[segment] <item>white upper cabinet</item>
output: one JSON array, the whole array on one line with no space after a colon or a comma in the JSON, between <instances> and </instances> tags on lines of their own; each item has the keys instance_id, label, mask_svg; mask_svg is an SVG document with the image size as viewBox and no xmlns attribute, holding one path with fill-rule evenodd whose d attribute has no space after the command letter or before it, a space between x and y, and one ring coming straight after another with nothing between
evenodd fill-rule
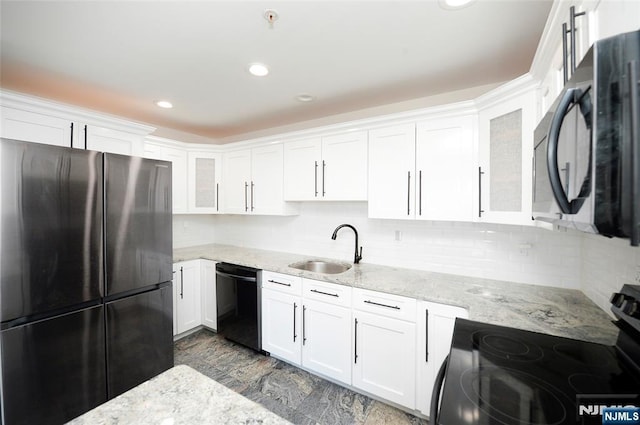
<instances>
[{"instance_id":1,"label":"white upper cabinet","mask_svg":"<svg viewBox=\"0 0 640 425\"><path fill-rule=\"evenodd\" d=\"M321 199L321 193L319 192L318 169L322 165L321 160L321 138L319 137L284 143L284 199L291 201L305 201Z\"/></svg>"},{"instance_id":2,"label":"white upper cabinet","mask_svg":"<svg viewBox=\"0 0 640 425\"><path fill-rule=\"evenodd\" d=\"M39 143L127 155L140 156L144 154L144 137L152 131L153 127L87 112L78 109L47 101L17 94L0 92L1 114L0 137Z\"/></svg>"},{"instance_id":3,"label":"white upper cabinet","mask_svg":"<svg viewBox=\"0 0 640 425\"><path fill-rule=\"evenodd\" d=\"M172 163L172 212L175 214L181 214L186 213L188 209L187 204L187 152L183 149L174 147L156 140L152 141L146 140L144 146L144 158L168 161Z\"/></svg>"},{"instance_id":4,"label":"white upper cabinet","mask_svg":"<svg viewBox=\"0 0 640 425\"><path fill-rule=\"evenodd\" d=\"M224 213L241 214L285 215L295 213L295 208L283 201L283 144L273 144L262 147L230 152L223 154L223 189Z\"/></svg>"},{"instance_id":5,"label":"white upper cabinet","mask_svg":"<svg viewBox=\"0 0 640 425\"><path fill-rule=\"evenodd\" d=\"M81 126L77 129L81 137L74 137L74 147L77 148L133 156L140 156L143 152L144 139L142 135L129 133L122 131L86 124Z\"/></svg>"},{"instance_id":6,"label":"white upper cabinet","mask_svg":"<svg viewBox=\"0 0 640 425\"><path fill-rule=\"evenodd\" d=\"M21 110L2 106L1 111L0 137L5 138L52 145L71 147L73 126L71 120L48 115Z\"/></svg>"},{"instance_id":7,"label":"white upper cabinet","mask_svg":"<svg viewBox=\"0 0 640 425\"><path fill-rule=\"evenodd\" d=\"M411 219L415 217L415 150L416 132L414 124L406 124L377 129L369 131L368 208L368 216L372 218L395 219Z\"/></svg>"},{"instance_id":8,"label":"white upper cabinet","mask_svg":"<svg viewBox=\"0 0 640 425\"><path fill-rule=\"evenodd\" d=\"M536 92L532 89L527 89L506 99L502 98L488 106L481 108L479 114L479 166L477 170L479 203L475 215L478 221L522 225L531 225L532 191L532 173L533 133L536 123Z\"/></svg>"},{"instance_id":9,"label":"white upper cabinet","mask_svg":"<svg viewBox=\"0 0 640 425\"><path fill-rule=\"evenodd\" d=\"M473 221L473 214L475 187L473 183L476 164L477 146L475 142L475 117L470 116L436 119L418 123L416 135L416 219L428 220Z\"/></svg>"},{"instance_id":10,"label":"white upper cabinet","mask_svg":"<svg viewBox=\"0 0 640 425\"><path fill-rule=\"evenodd\" d=\"M369 134L369 196L368 213L371 218L472 221L475 196L474 174L477 161L476 118L472 115L447 118L435 118L423 121L417 124L406 124L371 130Z\"/></svg>"},{"instance_id":11,"label":"white upper cabinet","mask_svg":"<svg viewBox=\"0 0 640 425\"><path fill-rule=\"evenodd\" d=\"M284 143L284 198L288 201L328 200L335 201L360 201L367 200L367 131L359 131L330 136L312 138Z\"/></svg>"},{"instance_id":12,"label":"white upper cabinet","mask_svg":"<svg viewBox=\"0 0 640 425\"><path fill-rule=\"evenodd\" d=\"M250 196L251 170L251 150L246 150L223 153L223 179L224 185L223 190L224 208L224 212L236 214L246 214L250 212Z\"/></svg>"},{"instance_id":13,"label":"white upper cabinet","mask_svg":"<svg viewBox=\"0 0 640 425\"><path fill-rule=\"evenodd\" d=\"M222 177L222 155L218 153L202 151L189 151L187 156L188 158L188 178L187 182L188 202L188 212L195 213L206 213L211 214L220 212L220 188Z\"/></svg>"},{"instance_id":14,"label":"white upper cabinet","mask_svg":"<svg viewBox=\"0 0 640 425\"><path fill-rule=\"evenodd\" d=\"M327 200L346 201L367 201L367 131L360 131L325 137L322 138L322 197Z\"/></svg>"}]
</instances>

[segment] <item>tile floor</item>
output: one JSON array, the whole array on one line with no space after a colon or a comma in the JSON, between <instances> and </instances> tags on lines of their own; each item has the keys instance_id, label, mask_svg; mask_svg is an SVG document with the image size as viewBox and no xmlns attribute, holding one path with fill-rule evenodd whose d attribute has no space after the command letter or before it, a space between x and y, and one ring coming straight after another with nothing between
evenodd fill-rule
<instances>
[{"instance_id":1,"label":"tile floor","mask_svg":"<svg viewBox=\"0 0 640 425\"><path fill-rule=\"evenodd\" d=\"M371 425L378 424L400 424L427 425L428 421L421 419L395 408L322 379L274 358L261 355L235 344L208 330L201 330L180 340L175 343L175 364L185 364L221 383L231 389L260 404L273 412L295 424L318 424L322 425L355 424Z\"/></svg>"}]
</instances>

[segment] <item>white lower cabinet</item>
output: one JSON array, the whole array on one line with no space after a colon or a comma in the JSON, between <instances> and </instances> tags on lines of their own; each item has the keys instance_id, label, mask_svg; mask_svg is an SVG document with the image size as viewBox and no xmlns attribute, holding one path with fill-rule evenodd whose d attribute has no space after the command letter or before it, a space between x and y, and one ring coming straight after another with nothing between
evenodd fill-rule
<instances>
[{"instance_id":1,"label":"white lower cabinet","mask_svg":"<svg viewBox=\"0 0 640 425\"><path fill-rule=\"evenodd\" d=\"M201 322L203 326L213 330L217 330L217 301L216 296L217 292L216 287L216 264L214 261L204 260L200 260L201 282Z\"/></svg>"},{"instance_id":2,"label":"white lower cabinet","mask_svg":"<svg viewBox=\"0 0 640 425\"><path fill-rule=\"evenodd\" d=\"M455 319L469 317L466 309L394 295L271 272L263 270L262 285L262 348L272 355L317 374L401 406L409 410L417 410L428 417L432 390L436 375L450 349Z\"/></svg>"},{"instance_id":3,"label":"white lower cabinet","mask_svg":"<svg viewBox=\"0 0 640 425\"><path fill-rule=\"evenodd\" d=\"M339 285L307 279L303 279L302 355L302 364L305 368L348 385L351 385L351 348L352 342L350 325L352 316L351 307L351 288Z\"/></svg>"},{"instance_id":4,"label":"white lower cabinet","mask_svg":"<svg viewBox=\"0 0 640 425\"><path fill-rule=\"evenodd\" d=\"M415 409L416 365L416 334L415 313L416 301L413 299L358 289L354 289L353 316L353 333L354 339L353 362L353 386L362 390L410 409Z\"/></svg>"},{"instance_id":5,"label":"white lower cabinet","mask_svg":"<svg viewBox=\"0 0 640 425\"><path fill-rule=\"evenodd\" d=\"M351 367L350 360L351 336L350 323L351 319L350 296L350 288L338 285L269 272L263 272L262 303L262 349L273 355L329 378L350 385L351 381ZM302 293L299 287L302 283Z\"/></svg>"},{"instance_id":6,"label":"white lower cabinet","mask_svg":"<svg viewBox=\"0 0 640 425\"><path fill-rule=\"evenodd\" d=\"M297 365L301 365L301 347L300 340L302 307L301 302L301 278L266 271L262 271L262 280L261 304L262 308L262 349L282 359Z\"/></svg>"},{"instance_id":7,"label":"white lower cabinet","mask_svg":"<svg viewBox=\"0 0 640 425\"><path fill-rule=\"evenodd\" d=\"M174 336L190 331L202 325L213 330L217 330L217 319L216 262L208 260L192 260L173 263L174 313Z\"/></svg>"},{"instance_id":8,"label":"white lower cabinet","mask_svg":"<svg viewBox=\"0 0 640 425\"><path fill-rule=\"evenodd\" d=\"M464 308L422 301L417 302L417 320L418 326L417 345L417 357L416 409L428 416L430 415L430 402L436 376L450 349L456 317L468 318L468 312Z\"/></svg>"},{"instance_id":9,"label":"white lower cabinet","mask_svg":"<svg viewBox=\"0 0 640 425\"><path fill-rule=\"evenodd\" d=\"M182 262L174 263L174 310L175 314L174 335L180 334L198 326L201 324L201 313L200 260L191 260Z\"/></svg>"}]
</instances>

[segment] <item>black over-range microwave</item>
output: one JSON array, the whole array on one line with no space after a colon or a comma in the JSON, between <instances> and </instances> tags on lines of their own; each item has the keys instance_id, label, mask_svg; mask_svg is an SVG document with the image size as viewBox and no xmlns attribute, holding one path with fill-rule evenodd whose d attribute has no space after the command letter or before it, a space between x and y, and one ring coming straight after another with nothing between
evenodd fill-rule
<instances>
[{"instance_id":1,"label":"black over-range microwave","mask_svg":"<svg viewBox=\"0 0 640 425\"><path fill-rule=\"evenodd\" d=\"M533 218L582 231L629 239L635 247L640 243L640 57L640 30L597 41L589 50L560 95L536 129L534 135Z\"/></svg>"}]
</instances>

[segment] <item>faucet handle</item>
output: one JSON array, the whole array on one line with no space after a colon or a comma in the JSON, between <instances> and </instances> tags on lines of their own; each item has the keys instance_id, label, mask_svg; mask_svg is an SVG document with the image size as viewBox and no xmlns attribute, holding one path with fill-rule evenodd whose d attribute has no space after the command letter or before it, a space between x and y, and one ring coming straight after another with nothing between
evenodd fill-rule
<instances>
[{"instance_id":1,"label":"faucet handle","mask_svg":"<svg viewBox=\"0 0 640 425\"><path fill-rule=\"evenodd\" d=\"M361 245L359 255L356 251L356 257L354 263L357 265L362 258L362 247Z\"/></svg>"}]
</instances>

